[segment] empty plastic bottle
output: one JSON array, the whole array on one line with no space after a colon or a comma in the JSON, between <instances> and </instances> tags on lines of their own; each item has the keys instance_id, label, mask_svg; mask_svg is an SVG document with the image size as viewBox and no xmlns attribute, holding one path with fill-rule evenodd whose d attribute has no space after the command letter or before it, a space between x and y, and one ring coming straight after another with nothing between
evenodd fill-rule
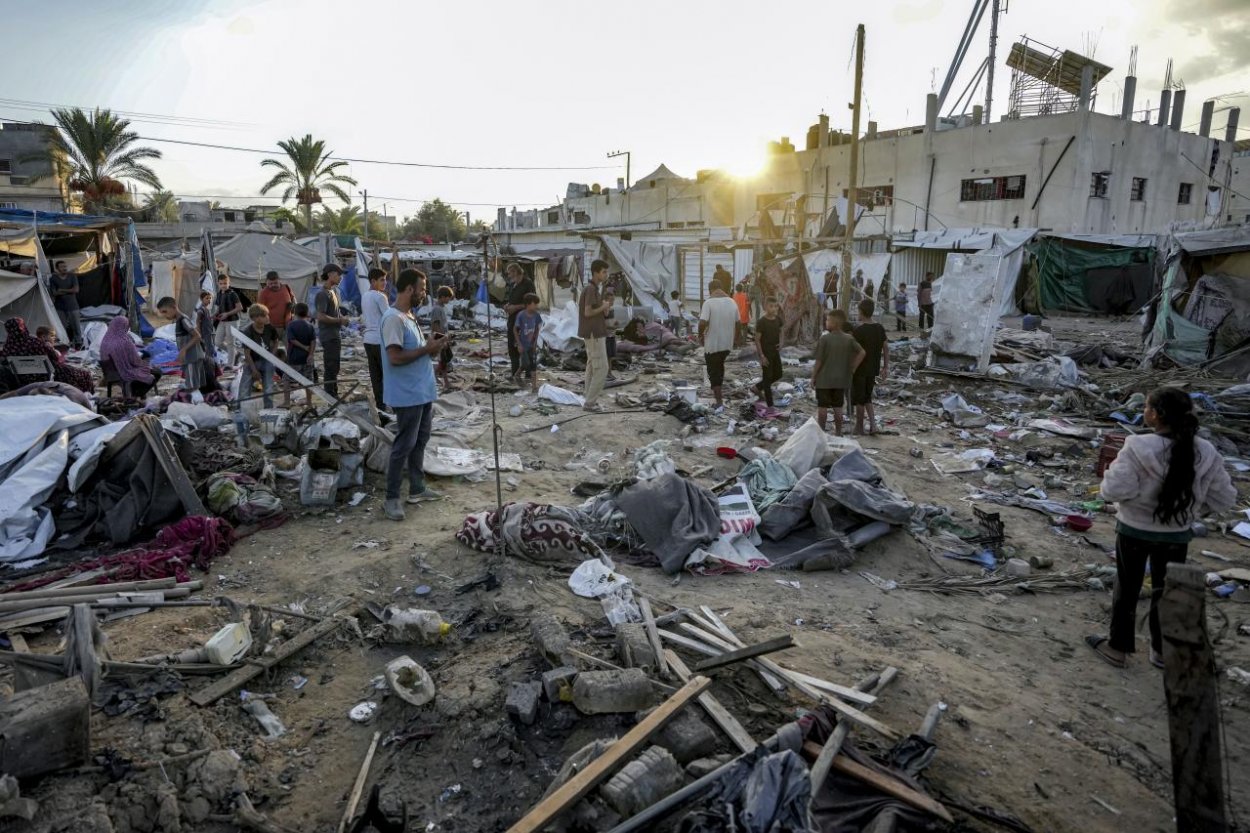
<instances>
[{"instance_id":1,"label":"empty plastic bottle","mask_svg":"<svg viewBox=\"0 0 1250 833\"><path fill-rule=\"evenodd\" d=\"M443 620L439 612L412 608L400 608L389 606L383 610L383 621L389 626L391 639L395 641L413 641L423 644L435 644L451 632L452 626Z\"/></svg>"}]
</instances>

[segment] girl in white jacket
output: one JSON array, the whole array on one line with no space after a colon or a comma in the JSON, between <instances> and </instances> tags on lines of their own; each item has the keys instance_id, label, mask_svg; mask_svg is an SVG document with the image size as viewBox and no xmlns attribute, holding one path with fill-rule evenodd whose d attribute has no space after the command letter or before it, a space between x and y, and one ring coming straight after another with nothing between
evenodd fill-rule
<instances>
[{"instance_id":1,"label":"girl in white jacket","mask_svg":"<svg viewBox=\"0 0 1250 833\"><path fill-rule=\"evenodd\" d=\"M1157 605L1163 592L1168 564L1184 562L1192 535L1191 523L1202 514L1227 510L1238 496L1220 455L1211 443L1196 437L1198 423L1189 395L1177 388L1159 388L1148 396L1144 410L1144 421L1155 433L1129 436L1116 459L1106 471L1101 487L1102 498L1117 503L1116 576L1109 636L1087 636L1086 643L1109 664L1122 668L1135 648L1134 620L1147 562L1150 566L1152 587L1149 620L1151 642L1150 663L1163 668L1161 637Z\"/></svg>"}]
</instances>

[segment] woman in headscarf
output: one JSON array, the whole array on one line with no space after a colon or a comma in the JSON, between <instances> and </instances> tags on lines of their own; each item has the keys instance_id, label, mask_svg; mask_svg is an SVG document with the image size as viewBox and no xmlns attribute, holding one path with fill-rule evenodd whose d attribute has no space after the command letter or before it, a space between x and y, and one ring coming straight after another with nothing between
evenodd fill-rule
<instances>
[{"instance_id":1,"label":"woman in headscarf","mask_svg":"<svg viewBox=\"0 0 1250 833\"><path fill-rule=\"evenodd\" d=\"M131 396L142 399L154 387L161 376L161 369L151 367L149 363L142 358L130 335L128 317L119 314L110 321L99 348L101 361L110 361L120 379L129 386Z\"/></svg>"},{"instance_id":2,"label":"woman in headscarf","mask_svg":"<svg viewBox=\"0 0 1250 833\"><path fill-rule=\"evenodd\" d=\"M72 385L87 393L95 393L94 377L88 370L70 366L59 352L28 332L25 322L21 317L12 317L5 322L6 340L0 347L0 357L46 357L51 361L54 371L54 380ZM39 376L26 375L19 376L17 380L20 385L41 381Z\"/></svg>"}]
</instances>

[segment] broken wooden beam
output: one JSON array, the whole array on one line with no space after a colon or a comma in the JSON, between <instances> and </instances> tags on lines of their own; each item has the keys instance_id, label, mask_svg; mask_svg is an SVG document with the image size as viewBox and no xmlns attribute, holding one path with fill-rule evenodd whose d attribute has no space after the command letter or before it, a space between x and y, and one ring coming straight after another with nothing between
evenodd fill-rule
<instances>
[{"instance_id":1,"label":"broken wooden beam","mask_svg":"<svg viewBox=\"0 0 1250 833\"><path fill-rule=\"evenodd\" d=\"M0 706L0 771L22 779L84 764L90 754L90 701L86 687L80 677L74 676L31 689L18 692Z\"/></svg>"},{"instance_id":2,"label":"broken wooden beam","mask_svg":"<svg viewBox=\"0 0 1250 833\"><path fill-rule=\"evenodd\" d=\"M379 741L381 737L381 732L375 732L360 769L355 780L344 814L338 826L337 833L345 833L351 820L355 815Z\"/></svg>"},{"instance_id":3,"label":"broken wooden beam","mask_svg":"<svg viewBox=\"0 0 1250 833\"><path fill-rule=\"evenodd\" d=\"M0 603L57 597L91 595L110 595L125 591L145 591L171 589L179 585L174 577L169 578L68 587L44 588L27 591L19 591L0 593ZM192 589L202 589L202 581L182 583Z\"/></svg>"},{"instance_id":4,"label":"broken wooden beam","mask_svg":"<svg viewBox=\"0 0 1250 833\"><path fill-rule=\"evenodd\" d=\"M640 748L685 706L708 687L710 680L705 677L694 677L677 692L648 715L598 757L543 800L521 819L508 829L508 833L538 833L565 810L588 793L613 770Z\"/></svg>"},{"instance_id":5,"label":"broken wooden beam","mask_svg":"<svg viewBox=\"0 0 1250 833\"><path fill-rule=\"evenodd\" d=\"M850 728L846 722L839 721L832 734L826 742L810 771L812 786L812 793L814 796L826 778L834 759L839 753L849 734ZM890 665L879 674L870 676L856 684L856 690L870 691L877 696L897 675L897 669Z\"/></svg>"},{"instance_id":6,"label":"broken wooden beam","mask_svg":"<svg viewBox=\"0 0 1250 833\"><path fill-rule=\"evenodd\" d=\"M151 414L141 414L133 419L139 426L168 481L181 502L186 513L191 516L205 516L209 514L200 499L183 465L158 418Z\"/></svg>"},{"instance_id":7,"label":"broken wooden beam","mask_svg":"<svg viewBox=\"0 0 1250 833\"><path fill-rule=\"evenodd\" d=\"M742 752L751 752L756 748L757 744L744 727L710 692L704 692L697 697L700 704L716 724ZM666 661L682 682L688 682L693 676L679 656L670 649L665 649L664 654Z\"/></svg>"},{"instance_id":8,"label":"broken wooden beam","mask_svg":"<svg viewBox=\"0 0 1250 833\"><path fill-rule=\"evenodd\" d=\"M914 789L893 777L852 760L844 756L839 756L833 760L832 768L876 789L881 792L907 805L940 818L948 823L953 824L954 820L947 808L931 797ZM809 757L819 756L821 747L812 742L806 742L803 746L803 753Z\"/></svg>"},{"instance_id":9,"label":"broken wooden beam","mask_svg":"<svg viewBox=\"0 0 1250 833\"><path fill-rule=\"evenodd\" d=\"M701 672L729 665L770 653L790 648L796 646L791 635L786 634L756 644L726 652L699 662L694 668L694 672Z\"/></svg>"},{"instance_id":10,"label":"broken wooden beam","mask_svg":"<svg viewBox=\"0 0 1250 833\"><path fill-rule=\"evenodd\" d=\"M318 639L330 633L347 622L349 617L336 615L329 617L310 627L278 646L270 657L259 659L232 672L224 678L191 694L189 699L197 705L207 706L266 671L289 658Z\"/></svg>"},{"instance_id":11,"label":"broken wooden beam","mask_svg":"<svg viewBox=\"0 0 1250 833\"><path fill-rule=\"evenodd\" d=\"M662 678L667 679L671 677L666 661L663 648L659 637L656 623L649 600L644 596L638 595L637 600L643 619L644 628L653 653L656 658L656 671Z\"/></svg>"}]
</instances>

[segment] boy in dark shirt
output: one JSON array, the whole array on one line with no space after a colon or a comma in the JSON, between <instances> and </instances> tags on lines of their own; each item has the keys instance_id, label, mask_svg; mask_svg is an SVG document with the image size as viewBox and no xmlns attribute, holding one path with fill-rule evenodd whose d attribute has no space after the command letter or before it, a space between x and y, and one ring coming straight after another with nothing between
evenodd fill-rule
<instances>
[{"instance_id":1,"label":"boy in dark shirt","mask_svg":"<svg viewBox=\"0 0 1250 833\"><path fill-rule=\"evenodd\" d=\"M780 305L775 297L767 297L764 306L764 315L757 320L755 327L755 343L761 364L763 379L753 387L769 408L774 405L772 390L772 384L782 378L782 370L779 350L781 335Z\"/></svg>"},{"instance_id":2,"label":"boy in dark shirt","mask_svg":"<svg viewBox=\"0 0 1250 833\"><path fill-rule=\"evenodd\" d=\"M812 379L817 401L817 420L821 430L825 430L829 408L834 411L835 434L842 437L844 393L852 384L853 374L864 358L864 349L844 329L847 317L845 312L835 309L826 315L826 330L819 339L815 352L815 363Z\"/></svg>"},{"instance_id":3,"label":"boy in dark shirt","mask_svg":"<svg viewBox=\"0 0 1250 833\"><path fill-rule=\"evenodd\" d=\"M537 359L539 335L542 325L541 315L538 311L539 297L536 293L527 293L523 299L526 307L516 316L514 339L520 353L520 371L530 379L532 392L538 393Z\"/></svg>"},{"instance_id":4,"label":"boy in dark shirt","mask_svg":"<svg viewBox=\"0 0 1250 833\"><path fill-rule=\"evenodd\" d=\"M314 325L308 320L309 310L306 303L296 303L292 310L293 319L286 325L287 359L292 369L311 380L315 380L314 373L313 355L316 336ZM285 380L289 383L284 385L283 394L284 407L290 407L291 380ZM312 395L310 389L305 389L306 406L312 406Z\"/></svg>"},{"instance_id":5,"label":"boy in dark shirt","mask_svg":"<svg viewBox=\"0 0 1250 833\"><path fill-rule=\"evenodd\" d=\"M239 388L239 400L252 396L254 383L259 380L262 386L263 406L268 409L273 407L272 393L274 376L274 367L270 361L259 354L250 346L246 346L244 353L244 360L241 370L242 377ZM244 335L272 353L280 346L278 330L269 322L269 310L261 304L253 304L248 308L249 326L242 331Z\"/></svg>"},{"instance_id":6,"label":"boy in dark shirt","mask_svg":"<svg viewBox=\"0 0 1250 833\"><path fill-rule=\"evenodd\" d=\"M888 374L889 355L886 330L880 323L873 320L875 305L873 301L866 299L859 304L861 324L854 330L854 338L864 350L864 358L855 371L852 382L852 404L855 409L855 421L854 434L863 434L865 413L868 418L868 435L876 434L877 426L872 398L877 375L884 379Z\"/></svg>"}]
</instances>

